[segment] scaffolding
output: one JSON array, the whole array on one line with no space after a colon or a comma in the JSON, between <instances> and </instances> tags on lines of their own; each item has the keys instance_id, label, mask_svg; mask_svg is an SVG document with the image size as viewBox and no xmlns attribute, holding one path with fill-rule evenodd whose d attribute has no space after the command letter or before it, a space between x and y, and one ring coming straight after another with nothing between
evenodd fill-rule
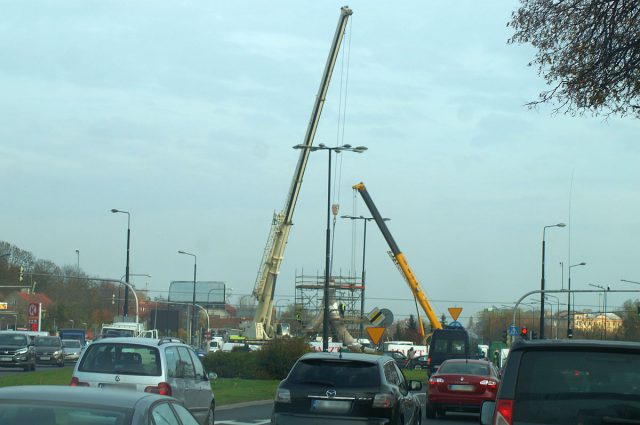
<instances>
[{"instance_id":1,"label":"scaffolding","mask_svg":"<svg viewBox=\"0 0 640 425\"><path fill-rule=\"evenodd\" d=\"M330 289L335 292L335 302L339 305L343 302L345 307L343 323L351 334L357 338L363 338L360 334L360 326L362 314L361 307L361 300L364 287L360 276L344 276L340 274L332 276L330 280ZM318 318L322 317L325 275L306 275L296 271L295 282L295 309L297 314L306 328Z\"/></svg>"}]
</instances>

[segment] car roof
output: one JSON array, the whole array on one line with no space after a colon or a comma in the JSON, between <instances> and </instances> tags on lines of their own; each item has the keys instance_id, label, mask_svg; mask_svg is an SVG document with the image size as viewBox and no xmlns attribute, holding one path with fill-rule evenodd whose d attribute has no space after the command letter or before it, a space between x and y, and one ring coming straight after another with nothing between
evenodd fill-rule
<instances>
[{"instance_id":1,"label":"car roof","mask_svg":"<svg viewBox=\"0 0 640 425\"><path fill-rule=\"evenodd\" d=\"M156 346L167 344L173 344L177 345L188 346L176 339L163 338L161 339L152 338L134 337L107 337L105 338L101 338L92 342L92 344L111 343L123 343L140 345L153 346L158 347Z\"/></svg>"},{"instance_id":2,"label":"car roof","mask_svg":"<svg viewBox=\"0 0 640 425\"><path fill-rule=\"evenodd\" d=\"M448 359L443 362L443 364L446 363L467 363L485 365L489 364L491 363L487 360L477 359Z\"/></svg>"},{"instance_id":3,"label":"car roof","mask_svg":"<svg viewBox=\"0 0 640 425\"><path fill-rule=\"evenodd\" d=\"M325 360L339 360L356 361L372 363L377 363L389 361L392 361L392 358L388 356L382 356L373 354L357 353L342 353L320 352L316 352L312 353L308 353L302 356L299 360L308 360L312 359Z\"/></svg>"},{"instance_id":4,"label":"car roof","mask_svg":"<svg viewBox=\"0 0 640 425\"><path fill-rule=\"evenodd\" d=\"M131 409L141 402L148 404L152 403L160 399L166 399L166 396L142 392L113 390L107 390L96 388L63 386L47 385L30 385L26 386L16 386L0 388L0 400L26 400L38 402L43 402L62 403L66 402L93 403L106 407L123 408L127 408Z\"/></svg>"},{"instance_id":5,"label":"car roof","mask_svg":"<svg viewBox=\"0 0 640 425\"><path fill-rule=\"evenodd\" d=\"M592 340L578 340L561 339L559 340L532 340L528 341L522 340L516 340L509 351L545 350L560 350L583 349L599 350L603 349L636 350L640 351L640 343L636 342L622 341Z\"/></svg>"}]
</instances>

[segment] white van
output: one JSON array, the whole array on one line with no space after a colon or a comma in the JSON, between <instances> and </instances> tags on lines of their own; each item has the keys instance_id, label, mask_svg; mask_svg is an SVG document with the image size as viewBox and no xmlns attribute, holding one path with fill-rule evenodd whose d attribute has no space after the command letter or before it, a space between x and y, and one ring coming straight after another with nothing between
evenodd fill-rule
<instances>
[{"instance_id":1,"label":"white van","mask_svg":"<svg viewBox=\"0 0 640 425\"><path fill-rule=\"evenodd\" d=\"M209 341L208 346L208 351L211 352L216 352L221 350L224 342L222 337L212 337L211 341Z\"/></svg>"}]
</instances>

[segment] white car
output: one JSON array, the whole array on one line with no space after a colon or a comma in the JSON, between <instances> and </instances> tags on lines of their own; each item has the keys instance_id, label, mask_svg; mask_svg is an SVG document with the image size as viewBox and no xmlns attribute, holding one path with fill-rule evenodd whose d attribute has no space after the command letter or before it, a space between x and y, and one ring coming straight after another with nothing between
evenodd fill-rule
<instances>
[{"instance_id":1,"label":"white car","mask_svg":"<svg viewBox=\"0 0 640 425\"><path fill-rule=\"evenodd\" d=\"M78 360L80 356L82 349L81 343L79 340L71 339L63 339L62 342L64 353L64 362L74 362Z\"/></svg>"}]
</instances>

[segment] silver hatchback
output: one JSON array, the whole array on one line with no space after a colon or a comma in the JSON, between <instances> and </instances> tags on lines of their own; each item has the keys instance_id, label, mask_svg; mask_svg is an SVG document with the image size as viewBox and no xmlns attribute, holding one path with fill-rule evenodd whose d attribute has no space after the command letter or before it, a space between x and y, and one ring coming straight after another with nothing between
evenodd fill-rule
<instances>
[{"instance_id":1,"label":"silver hatchback","mask_svg":"<svg viewBox=\"0 0 640 425\"><path fill-rule=\"evenodd\" d=\"M72 386L94 387L154 393L173 397L182 401L184 405L197 419L200 424L214 425L215 400L209 379L200 360L191 347L174 338L157 339L122 337L120 338L107 338L93 342L83 352L74 369L71 382Z\"/></svg>"}]
</instances>

